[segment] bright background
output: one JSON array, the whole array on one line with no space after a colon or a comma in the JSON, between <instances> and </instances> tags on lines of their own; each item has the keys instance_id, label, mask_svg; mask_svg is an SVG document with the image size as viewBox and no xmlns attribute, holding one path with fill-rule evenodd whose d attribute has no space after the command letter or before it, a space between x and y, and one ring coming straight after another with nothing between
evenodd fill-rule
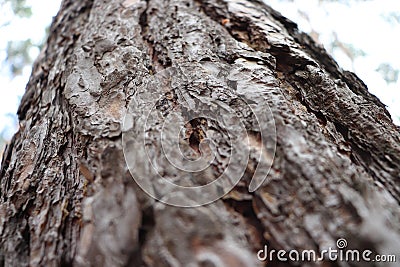
<instances>
[{"instance_id":1,"label":"bright background","mask_svg":"<svg viewBox=\"0 0 400 267\"><path fill-rule=\"evenodd\" d=\"M400 125L400 82L398 78L400 66L400 0L263 0L268 4L298 24L301 30L310 34L317 41L324 45L327 50L332 54L342 68L355 72L368 86L370 91L378 97L387 106L395 123ZM31 62L39 53L39 48L45 39L46 30L59 8L60 0L0 0L0 134L0 157L5 142L10 139L18 127L16 112L31 71ZM30 38L26 49L10 49L10 41L22 43ZM20 16L15 16L15 4L19 4L20 12ZM23 7L31 7L31 16L29 11Z\"/></svg>"},{"instance_id":2,"label":"bright background","mask_svg":"<svg viewBox=\"0 0 400 267\"><path fill-rule=\"evenodd\" d=\"M61 0L27 0L25 4L30 7L32 15L27 17L21 17L13 14L11 4L14 2L24 2L17 0L0 0L0 101L0 135L4 141L9 140L18 128L18 126L16 114L20 100L23 94L31 72L31 66L32 60L25 62L22 55L17 55L11 60L6 60L9 55L7 47L10 41L17 43L30 39L35 44L42 44L46 37L46 28L52 23L52 18L58 12ZM31 59L35 59L39 53L39 48L33 45L25 51ZM12 64L22 66L21 73L13 73ZM1 138L0 140L0 155L2 150Z\"/></svg>"}]
</instances>

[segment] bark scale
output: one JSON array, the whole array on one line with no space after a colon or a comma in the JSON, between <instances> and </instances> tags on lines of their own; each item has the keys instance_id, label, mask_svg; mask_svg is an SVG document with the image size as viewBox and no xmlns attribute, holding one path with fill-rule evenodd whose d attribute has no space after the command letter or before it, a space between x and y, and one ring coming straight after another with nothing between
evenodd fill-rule
<instances>
[{"instance_id":1,"label":"bark scale","mask_svg":"<svg viewBox=\"0 0 400 267\"><path fill-rule=\"evenodd\" d=\"M400 196L400 134L382 103L367 91L366 85L352 73L342 70L327 53L305 34L298 32L296 25L259 1L233 0L175 0L75 1L65 0L53 22L49 39L36 63L18 112L21 127L5 150L1 167L0 246L3 266L266 266L279 266L279 262L266 263L257 260L256 253L266 245L273 249L313 249L317 251L327 247L335 247L337 238L345 238L352 248L367 249L383 254L397 254L400 246L399 206ZM212 204L192 209L178 208L162 204L148 197L132 179L123 155L122 124L128 104L139 86L170 66L183 68L188 77L182 84L210 77L198 71L229 68L250 75L246 83L259 90L247 91L217 83L206 84L200 91L188 90L183 96L176 92L164 105L182 106L185 99L208 96L239 110L244 106L234 101L239 95L257 103L260 110L270 107L274 116L277 134L277 144L274 162L266 183L252 194L246 190L258 158L251 158L243 179L228 195ZM249 129L256 137L251 119L243 115ZM343 263L323 262L321 266L347 266ZM216 173L227 164L221 160L214 168ZM161 157L158 150L154 148L155 157ZM166 170L165 176L174 176Z\"/></svg>"}]
</instances>

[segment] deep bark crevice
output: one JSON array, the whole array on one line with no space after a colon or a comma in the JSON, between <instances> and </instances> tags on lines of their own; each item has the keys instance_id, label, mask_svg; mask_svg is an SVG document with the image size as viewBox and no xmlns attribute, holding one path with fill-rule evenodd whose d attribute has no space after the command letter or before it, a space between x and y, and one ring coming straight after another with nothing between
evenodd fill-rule
<instances>
[{"instance_id":1,"label":"deep bark crevice","mask_svg":"<svg viewBox=\"0 0 400 267\"><path fill-rule=\"evenodd\" d=\"M150 233L154 230L155 224L155 222L154 211L152 207L142 208L142 218L141 225L139 229L139 250L142 250L145 246L145 245L148 240ZM142 257L143 253L143 251L138 251L137 257L133 259L131 259L135 261L135 266L147 266L145 262Z\"/></svg>"},{"instance_id":2,"label":"deep bark crevice","mask_svg":"<svg viewBox=\"0 0 400 267\"><path fill-rule=\"evenodd\" d=\"M153 58L154 53L154 49L155 49L152 43L148 40L147 36L148 28L148 15L147 13L149 9L149 1L151 0L145 0L146 4L146 6L139 18L139 24L141 29L140 31L143 41L147 46L147 48L149 53L150 61L150 65L148 66L147 67L150 73L152 74L154 70L153 62L154 60L154 56Z\"/></svg>"},{"instance_id":3,"label":"deep bark crevice","mask_svg":"<svg viewBox=\"0 0 400 267\"><path fill-rule=\"evenodd\" d=\"M141 29L140 31L142 38L143 42L147 47L147 52L149 59L149 64L150 65L146 66L152 76L153 75L162 70L166 68L171 66L171 62L163 62L158 58L157 49L153 39L152 41L149 36L149 16L151 17L152 13L150 5L151 0L145 0L146 6L142 13L140 15L139 20L139 24Z\"/></svg>"}]
</instances>

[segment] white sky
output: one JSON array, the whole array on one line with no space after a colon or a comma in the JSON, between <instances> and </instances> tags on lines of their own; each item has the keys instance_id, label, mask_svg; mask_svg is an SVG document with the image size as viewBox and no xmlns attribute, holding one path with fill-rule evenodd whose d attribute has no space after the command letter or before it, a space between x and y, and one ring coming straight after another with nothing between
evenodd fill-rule
<instances>
[{"instance_id":1,"label":"white sky","mask_svg":"<svg viewBox=\"0 0 400 267\"><path fill-rule=\"evenodd\" d=\"M354 59L354 70L351 62L345 54L338 52L333 55L344 69L353 70L368 86L370 91L377 96L387 105L395 122L400 125L400 80L395 84L388 85L375 70L381 63L387 63L400 70L400 24L392 25L386 22L382 16L390 12L400 12L400 0L392 0L349 1L349 5L326 1L321 4L319 0L263 0L284 15L298 23L301 30L308 32L313 29L320 34L319 38L323 44L328 44L332 42L332 32L336 32L338 37L342 42L351 44L355 47L364 51L368 55ZM46 26L51 23L52 17L56 15L60 4L60 0L28 0L28 4L32 6L33 16L29 19L15 19L8 27L0 27L0 62L6 58L5 49L8 40L24 40L31 37L34 41L39 41L43 38ZM30 67L25 68L22 75L11 79L6 66L0 66L0 133L6 130L6 137L10 138L17 129L13 117L6 114L15 114L18 106L19 100L23 93L30 74ZM0 10L0 25L10 19L5 10ZM301 16L299 11L303 12L308 15L308 20ZM39 51L31 51L35 56Z\"/></svg>"}]
</instances>

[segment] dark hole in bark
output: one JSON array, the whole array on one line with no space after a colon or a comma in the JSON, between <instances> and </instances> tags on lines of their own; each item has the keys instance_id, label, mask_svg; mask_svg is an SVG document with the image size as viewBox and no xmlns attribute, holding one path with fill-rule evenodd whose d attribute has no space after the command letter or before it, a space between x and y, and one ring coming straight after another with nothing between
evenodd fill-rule
<instances>
[{"instance_id":1,"label":"dark hole in bark","mask_svg":"<svg viewBox=\"0 0 400 267\"><path fill-rule=\"evenodd\" d=\"M155 222L154 217L154 213L153 209L149 207L149 208L144 209L142 215L142 220L138 235L139 243L138 249L131 253L128 262L125 266L145 266L145 264L142 258L143 252L142 254L141 248L143 248L146 242L148 235L152 230L154 228Z\"/></svg>"},{"instance_id":2,"label":"dark hole in bark","mask_svg":"<svg viewBox=\"0 0 400 267\"><path fill-rule=\"evenodd\" d=\"M198 153L200 154L199 146L200 142L199 137L199 135L196 131L192 133L189 138L189 143L190 147Z\"/></svg>"},{"instance_id":3,"label":"dark hole in bark","mask_svg":"<svg viewBox=\"0 0 400 267\"><path fill-rule=\"evenodd\" d=\"M190 120L186 126L186 137L189 143L189 145L196 153L201 154L201 152L199 148L200 144L200 143L205 137L205 133L202 128L203 125L207 123L205 118L196 118L191 120Z\"/></svg>"}]
</instances>

